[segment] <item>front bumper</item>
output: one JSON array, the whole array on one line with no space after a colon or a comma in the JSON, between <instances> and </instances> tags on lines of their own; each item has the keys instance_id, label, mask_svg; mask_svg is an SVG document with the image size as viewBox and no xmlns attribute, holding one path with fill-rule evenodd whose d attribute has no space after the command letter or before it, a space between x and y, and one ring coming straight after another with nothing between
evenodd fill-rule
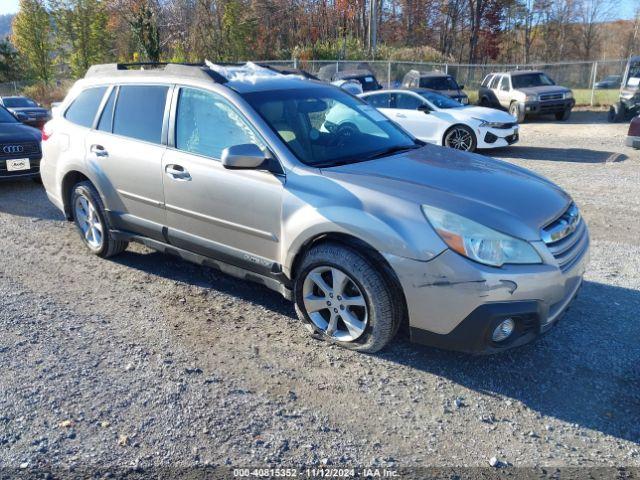
<instances>
[{"instance_id":1,"label":"front bumper","mask_svg":"<svg viewBox=\"0 0 640 480\"><path fill-rule=\"evenodd\" d=\"M526 115L539 115L561 113L568 109L572 109L575 105L575 99L559 99L557 100L529 102L524 102L521 106Z\"/></svg>"},{"instance_id":2,"label":"front bumper","mask_svg":"<svg viewBox=\"0 0 640 480\"><path fill-rule=\"evenodd\" d=\"M556 266L549 264L519 266L513 265L497 268L487 267L471 261L449 250L427 263L393 256L386 256L398 276L406 298L412 341L443 348L474 353L491 353L515 347L531 341L552 327L565 311L579 290L589 257L588 246L566 272ZM516 333L507 341L496 344L491 341L491 335L498 322L512 316L516 322Z\"/></svg>"},{"instance_id":3,"label":"front bumper","mask_svg":"<svg viewBox=\"0 0 640 480\"><path fill-rule=\"evenodd\" d=\"M37 178L40 174L40 164L41 158L37 157L30 157L29 160L31 169L27 170L8 171L6 167L6 159L0 159L0 180L15 180L25 178Z\"/></svg>"},{"instance_id":4,"label":"front bumper","mask_svg":"<svg viewBox=\"0 0 640 480\"><path fill-rule=\"evenodd\" d=\"M519 141L519 128L517 127L507 129L485 128L477 128L477 147L481 149L486 148L493 148L504 147L515 144Z\"/></svg>"},{"instance_id":5,"label":"front bumper","mask_svg":"<svg viewBox=\"0 0 640 480\"><path fill-rule=\"evenodd\" d=\"M625 145L636 149L640 149L640 137L638 136L628 136L625 141Z\"/></svg>"}]
</instances>

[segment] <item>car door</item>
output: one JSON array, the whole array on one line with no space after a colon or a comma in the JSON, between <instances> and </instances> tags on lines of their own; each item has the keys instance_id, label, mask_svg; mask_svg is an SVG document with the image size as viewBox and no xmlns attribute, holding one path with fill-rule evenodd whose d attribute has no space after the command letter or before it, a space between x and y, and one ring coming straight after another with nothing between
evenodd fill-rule
<instances>
[{"instance_id":1,"label":"car door","mask_svg":"<svg viewBox=\"0 0 640 480\"><path fill-rule=\"evenodd\" d=\"M162 240L165 221L162 158L166 148L163 142L163 127L168 116L168 94L170 89L169 85L123 85L113 88L104 101L104 106L95 128L88 133L85 140L87 158L98 175L114 227Z\"/></svg>"},{"instance_id":2,"label":"car door","mask_svg":"<svg viewBox=\"0 0 640 480\"><path fill-rule=\"evenodd\" d=\"M509 75L503 75L498 85L497 94L498 100L500 104L503 108L509 108L511 101L511 94L510 92L511 88L510 83L510 79Z\"/></svg>"},{"instance_id":3,"label":"car door","mask_svg":"<svg viewBox=\"0 0 640 480\"><path fill-rule=\"evenodd\" d=\"M228 170L221 164L221 157L224 149L230 146L253 143L265 149L264 142L240 112L224 97L214 92L183 86L173 97L170 144L162 162L168 233L169 241L176 246L244 268L267 274L276 270L279 251L282 200L284 176L261 170Z\"/></svg>"},{"instance_id":4,"label":"car door","mask_svg":"<svg viewBox=\"0 0 640 480\"><path fill-rule=\"evenodd\" d=\"M389 117L403 128L419 139L426 142L439 144L441 143L437 135L438 129L438 119L426 111L417 109L427 103L417 95L410 93L394 93L392 100L392 108L386 111L383 108L382 112Z\"/></svg>"}]
</instances>

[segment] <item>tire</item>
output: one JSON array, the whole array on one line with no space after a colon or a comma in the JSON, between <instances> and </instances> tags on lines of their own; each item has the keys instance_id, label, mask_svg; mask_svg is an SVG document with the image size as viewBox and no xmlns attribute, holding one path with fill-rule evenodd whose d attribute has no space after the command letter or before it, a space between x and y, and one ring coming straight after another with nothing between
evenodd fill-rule
<instances>
[{"instance_id":1,"label":"tire","mask_svg":"<svg viewBox=\"0 0 640 480\"><path fill-rule=\"evenodd\" d=\"M618 123L623 121L625 117L625 106L620 102L616 102L615 104L611 105L608 114L608 121L611 123Z\"/></svg>"},{"instance_id":2,"label":"tire","mask_svg":"<svg viewBox=\"0 0 640 480\"><path fill-rule=\"evenodd\" d=\"M71 207L74 222L85 245L92 253L102 258L108 258L119 254L127 248L128 242L116 240L112 237L102 201L98 192L90 182L85 181L79 183L74 186L71 197Z\"/></svg>"},{"instance_id":3,"label":"tire","mask_svg":"<svg viewBox=\"0 0 640 480\"><path fill-rule=\"evenodd\" d=\"M555 113L555 117L557 121L568 121L571 115L572 110L570 109L563 110L565 111Z\"/></svg>"},{"instance_id":4,"label":"tire","mask_svg":"<svg viewBox=\"0 0 640 480\"><path fill-rule=\"evenodd\" d=\"M520 106L519 103L515 101L510 104L509 109L509 113L516 118L518 123L520 123L524 122L525 118L525 113Z\"/></svg>"},{"instance_id":5,"label":"tire","mask_svg":"<svg viewBox=\"0 0 640 480\"><path fill-rule=\"evenodd\" d=\"M470 152L475 152L477 145L477 140L475 134L471 128L465 125L458 124L451 127L445 134L443 138L443 146L459 150Z\"/></svg>"},{"instance_id":6,"label":"tire","mask_svg":"<svg viewBox=\"0 0 640 480\"><path fill-rule=\"evenodd\" d=\"M486 96L484 96L480 99L479 104L479 106L490 108L491 106L491 104Z\"/></svg>"},{"instance_id":7,"label":"tire","mask_svg":"<svg viewBox=\"0 0 640 480\"><path fill-rule=\"evenodd\" d=\"M375 353L385 347L397 333L401 319L400 298L396 287L391 284L376 266L360 253L349 247L335 243L325 243L312 248L306 255L301 264L294 285L294 296L297 315L311 333L316 337L349 349L366 353ZM338 281L342 286L334 285L334 281ZM344 320L349 319L351 326Z\"/></svg>"}]
</instances>

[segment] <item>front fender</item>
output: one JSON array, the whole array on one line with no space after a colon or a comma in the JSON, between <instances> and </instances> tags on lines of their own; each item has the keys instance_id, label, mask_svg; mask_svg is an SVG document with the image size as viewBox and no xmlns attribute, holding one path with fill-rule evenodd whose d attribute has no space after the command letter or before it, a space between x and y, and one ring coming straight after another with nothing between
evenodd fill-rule
<instances>
[{"instance_id":1,"label":"front fender","mask_svg":"<svg viewBox=\"0 0 640 480\"><path fill-rule=\"evenodd\" d=\"M329 206L317 209L309 206L300 209L284 221L283 229L282 257L284 260L283 268L286 275L291 275L296 257L303 247L309 242L320 236L330 234L342 234L354 237L366 243L382 254L391 254L401 257L427 261L435 257L448 247L438 238L438 242L430 244L427 249L428 240L420 241L418 235L406 233L406 228L400 228L388 220L376 216L369 212L345 206ZM427 233L430 229L423 217L421 225L415 227L422 229Z\"/></svg>"}]
</instances>

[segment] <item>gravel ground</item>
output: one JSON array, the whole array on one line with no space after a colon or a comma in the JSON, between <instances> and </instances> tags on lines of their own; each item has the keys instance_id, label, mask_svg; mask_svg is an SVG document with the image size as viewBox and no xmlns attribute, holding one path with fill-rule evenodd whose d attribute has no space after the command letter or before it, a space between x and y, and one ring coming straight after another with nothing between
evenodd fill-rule
<instances>
[{"instance_id":1,"label":"gravel ground","mask_svg":"<svg viewBox=\"0 0 640 480\"><path fill-rule=\"evenodd\" d=\"M311 340L298 324L291 304L269 290L134 245L123 255L107 262L87 254L74 229L47 200L42 188L30 182L0 183L0 465L5 471L28 472L35 468L94 473L182 469L198 466L311 466L466 467L488 466L492 456L502 465L521 467L613 466L640 467L640 215L640 154L622 145L627 126L606 124L604 113L576 112L571 123L535 121L523 125L521 145L488 153L542 173L572 192L592 230L592 259L580 297L558 326L536 343L496 357L475 357L412 345L400 337L382 353L368 357Z\"/></svg>"}]
</instances>

